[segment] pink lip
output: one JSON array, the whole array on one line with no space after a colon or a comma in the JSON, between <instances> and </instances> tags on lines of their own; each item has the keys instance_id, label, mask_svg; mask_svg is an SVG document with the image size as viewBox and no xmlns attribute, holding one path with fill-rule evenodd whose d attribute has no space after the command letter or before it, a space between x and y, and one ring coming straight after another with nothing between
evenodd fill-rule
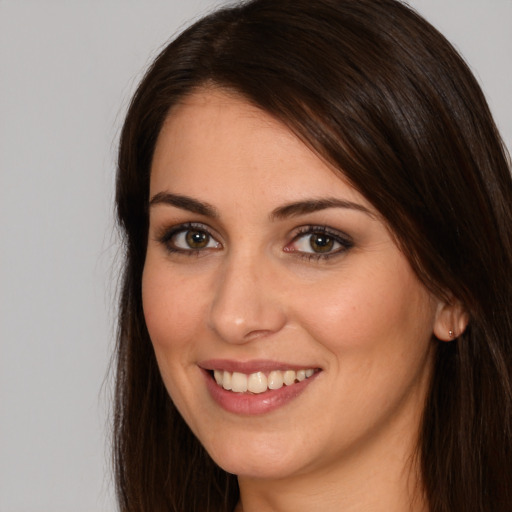
<instances>
[{"instance_id":1,"label":"pink lip","mask_svg":"<svg viewBox=\"0 0 512 512\"><path fill-rule=\"evenodd\" d=\"M297 382L290 386L283 385L280 389L267 391L259 394L245 393L238 393L225 390L216 383L211 374L211 370L217 369L232 372L236 371L248 374L258 371L269 372L273 370L299 369L312 367L291 365L268 361L253 361L244 363L226 360L210 360L199 363L209 394L218 405L228 412L240 415L259 415L268 413L286 405L299 396L316 378L321 372L317 372L310 377L300 382Z\"/></svg>"}]
</instances>

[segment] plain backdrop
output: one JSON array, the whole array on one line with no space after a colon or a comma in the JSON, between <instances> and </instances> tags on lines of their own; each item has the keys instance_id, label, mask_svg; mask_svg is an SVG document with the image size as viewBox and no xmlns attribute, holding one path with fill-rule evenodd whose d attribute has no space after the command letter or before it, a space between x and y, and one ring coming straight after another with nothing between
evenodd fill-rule
<instances>
[{"instance_id":1,"label":"plain backdrop","mask_svg":"<svg viewBox=\"0 0 512 512\"><path fill-rule=\"evenodd\" d=\"M87 0L0 0L0 512L90 512L115 511L109 464L109 416L111 381L106 377L113 344L118 243L113 220L113 186L117 138L127 103L146 66L167 40L222 0ZM462 51L481 83L509 149L512 145L512 0L410 0L435 25Z\"/></svg>"}]
</instances>

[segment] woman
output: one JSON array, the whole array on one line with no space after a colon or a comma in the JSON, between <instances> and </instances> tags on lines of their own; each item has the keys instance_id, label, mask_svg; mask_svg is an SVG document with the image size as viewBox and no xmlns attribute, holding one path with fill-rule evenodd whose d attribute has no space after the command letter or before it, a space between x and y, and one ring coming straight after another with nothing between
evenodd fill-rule
<instances>
[{"instance_id":1,"label":"woman","mask_svg":"<svg viewBox=\"0 0 512 512\"><path fill-rule=\"evenodd\" d=\"M418 15L396 0L256 0L211 14L188 29L159 54L133 98L121 136L117 190L118 216L126 237L126 264L121 297L115 427L115 457L119 500L122 511L384 510L403 511L504 511L512 509L512 394L511 390L512 184L505 151L477 82L449 43Z\"/></svg>"}]
</instances>

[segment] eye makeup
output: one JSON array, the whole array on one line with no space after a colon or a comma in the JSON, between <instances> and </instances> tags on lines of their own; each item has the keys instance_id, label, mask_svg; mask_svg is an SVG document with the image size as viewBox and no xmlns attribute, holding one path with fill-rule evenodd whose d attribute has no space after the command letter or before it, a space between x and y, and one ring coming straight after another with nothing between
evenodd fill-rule
<instances>
[{"instance_id":1,"label":"eye makeup","mask_svg":"<svg viewBox=\"0 0 512 512\"><path fill-rule=\"evenodd\" d=\"M291 236L292 240L283 247L283 252L302 258L307 261L316 260L314 261L325 260L339 256L351 249L355 245L350 236L340 231L324 225L306 225L295 229ZM213 250L222 250L223 246L212 233L210 228L203 223L187 222L163 229L156 237L156 241L165 247L170 254L181 254L189 256L194 255L206 254Z\"/></svg>"},{"instance_id":2,"label":"eye makeup","mask_svg":"<svg viewBox=\"0 0 512 512\"><path fill-rule=\"evenodd\" d=\"M205 224L192 222L187 222L165 229L156 237L156 241L164 246L167 251L172 254L181 254L190 256L195 255L197 256L211 250L219 250L223 248L222 244L212 235L209 228Z\"/></svg>"},{"instance_id":3,"label":"eye makeup","mask_svg":"<svg viewBox=\"0 0 512 512\"><path fill-rule=\"evenodd\" d=\"M284 247L284 251L288 253L293 253L309 261L316 260L316 261L329 259L341 255L353 247L354 243L350 237L344 233L324 225L312 225L300 227L289 244Z\"/></svg>"}]
</instances>

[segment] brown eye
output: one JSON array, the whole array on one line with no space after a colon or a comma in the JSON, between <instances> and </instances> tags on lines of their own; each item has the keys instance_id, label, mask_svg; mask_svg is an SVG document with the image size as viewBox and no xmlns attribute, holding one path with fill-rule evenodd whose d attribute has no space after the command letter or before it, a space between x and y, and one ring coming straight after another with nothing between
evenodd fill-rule
<instances>
[{"instance_id":1,"label":"brown eye","mask_svg":"<svg viewBox=\"0 0 512 512\"><path fill-rule=\"evenodd\" d=\"M206 233L202 231L194 230L190 230L186 232L185 239L186 243L190 249L201 249L207 247L210 240L210 236Z\"/></svg>"},{"instance_id":2,"label":"brown eye","mask_svg":"<svg viewBox=\"0 0 512 512\"><path fill-rule=\"evenodd\" d=\"M329 252L334 248L335 240L324 233L311 233L309 240L309 244L312 250L317 253L324 253Z\"/></svg>"},{"instance_id":3,"label":"brown eye","mask_svg":"<svg viewBox=\"0 0 512 512\"><path fill-rule=\"evenodd\" d=\"M196 253L199 251L222 248L222 245L208 232L207 228L196 227L194 226L182 225L174 228L160 238L161 243L171 252L191 253Z\"/></svg>"},{"instance_id":4,"label":"brown eye","mask_svg":"<svg viewBox=\"0 0 512 512\"><path fill-rule=\"evenodd\" d=\"M294 238L291 243L284 248L285 252L297 253L298 255L303 256L308 260L315 257L318 259L326 259L336 256L340 256L354 246L353 242L349 236L338 230L335 230L326 226L303 226Z\"/></svg>"}]
</instances>

